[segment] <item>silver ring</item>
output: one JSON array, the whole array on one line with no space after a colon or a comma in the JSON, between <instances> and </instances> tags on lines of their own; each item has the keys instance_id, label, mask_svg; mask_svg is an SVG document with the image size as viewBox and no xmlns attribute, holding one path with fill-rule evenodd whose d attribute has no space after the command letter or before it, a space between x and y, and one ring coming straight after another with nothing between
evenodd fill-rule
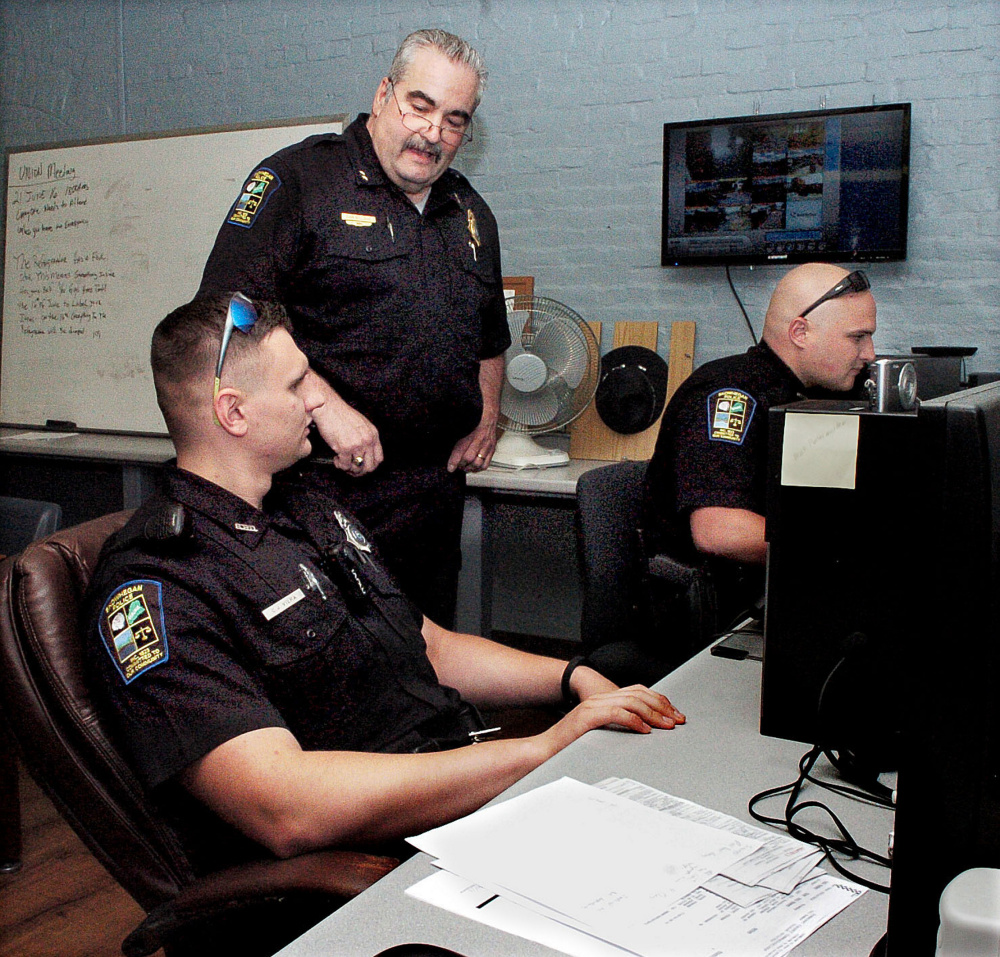
<instances>
[{"instance_id":1,"label":"silver ring","mask_svg":"<svg viewBox=\"0 0 1000 957\"><path fill-rule=\"evenodd\" d=\"M360 467L364 465L364 458L361 456L355 456L353 459L353 465Z\"/></svg>"},{"instance_id":2,"label":"silver ring","mask_svg":"<svg viewBox=\"0 0 1000 957\"><path fill-rule=\"evenodd\" d=\"M476 458L481 459L485 459L485 457L483 454L479 453L480 454L477 454Z\"/></svg>"}]
</instances>

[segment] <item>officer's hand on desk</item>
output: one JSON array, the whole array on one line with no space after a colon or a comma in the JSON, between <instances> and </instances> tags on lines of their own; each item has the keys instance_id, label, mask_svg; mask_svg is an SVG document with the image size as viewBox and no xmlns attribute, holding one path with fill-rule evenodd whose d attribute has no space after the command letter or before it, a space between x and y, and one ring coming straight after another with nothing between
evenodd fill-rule
<instances>
[{"instance_id":1,"label":"officer's hand on desk","mask_svg":"<svg viewBox=\"0 0 1000 957\"><path fill-rule=\"evenodd\" d=\"M377 428L363 415L347 403L327 384L325 403L313 413L315 425L327 445L335 452L334 466L356 476L361 476L374 470L382 463L384 456Z\"/></svg>"},{"instance_id":2,"label":"officer's hand on desk","mask_svg":"<svg viewBox=\"0 0 1000 957\"><path fill-rule=\"evenodd\" d=\"M665 696L640 685L618 688L612 685L612 689L591 694L551 728L538 737L550 739L548 743L558 751L588 731L603 727L616 727L640 733L649 733L653 728L670 729L685 722L686 718Z\"/></svg>"}]
</instances>

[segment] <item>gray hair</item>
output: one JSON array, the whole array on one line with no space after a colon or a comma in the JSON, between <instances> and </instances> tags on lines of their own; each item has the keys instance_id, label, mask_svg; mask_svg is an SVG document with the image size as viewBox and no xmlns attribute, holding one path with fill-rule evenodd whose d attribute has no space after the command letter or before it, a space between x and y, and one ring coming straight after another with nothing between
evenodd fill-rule
<instances>
[{"instance_id":1,"label":"gray hair","mask_svg":"<svg viewBox=\"0 0 1000 957\"><path fill-rule=\"evenodd\" d=\"M422 29L409 34L401 43L394 57L388 73L388 78L394 85L403 79L418 51L425 48L435 49L447 58L451 62L468 66L476 74L477 86L473 106L474 110L479 105L486 87L488 75L482 56L463 39L455 35L440 29Z\"/></svg>"}]
</instances>

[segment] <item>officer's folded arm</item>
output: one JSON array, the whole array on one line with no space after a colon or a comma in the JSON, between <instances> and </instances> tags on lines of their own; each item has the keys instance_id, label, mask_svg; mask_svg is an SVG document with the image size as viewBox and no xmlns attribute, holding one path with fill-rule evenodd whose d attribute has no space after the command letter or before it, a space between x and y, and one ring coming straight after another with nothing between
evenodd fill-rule
<instances>
[{"instance_id":1,"label":"officer's folded arm","mask_svg":"<svg viewBox=\"0 0 1000 957\"><path fill-rule=\"evenodd\" d=\"M449 751L413 754L305 751L287 728L264 728L242 734L215 748L184 771L181 780L188 790L221 817L281 858L333 845L369 844L400 838L449 821L475 810L590 729L612 726L640 733L671 728L685 720L664 696L640 686L619 689L588 667L577 667L571 677L571 689L582 701L544 733L525 738L489 741ZM434 667L475 704L556 702L562 699L561 679L567 663L521 653L472 636L457 636L427 622L425 635ZM491 669L499 672L486 679L480 676Z\"/></svg>"},{"instance_id":2,"label":"officer's folded arm","mask_svg":"<svg viewBox=\"0 0 1000 957\"><path fill-rule=\"evenodd\" d=\"M766 555L764 516L746 509L712 506L695 509L690 516L690 527L693 544L699 552L748 563L764 563Z\"/></svg>"}]
</instances>

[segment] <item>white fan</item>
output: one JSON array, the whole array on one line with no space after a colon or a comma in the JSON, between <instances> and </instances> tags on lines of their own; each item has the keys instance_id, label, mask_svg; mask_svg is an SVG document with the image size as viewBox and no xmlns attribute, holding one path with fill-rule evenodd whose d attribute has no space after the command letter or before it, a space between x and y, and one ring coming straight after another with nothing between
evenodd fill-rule
<instances>
[{"instance_id":1,"label":"white fan","mask_svg":"<svg viewBox=\"0 0 1000 957\"><path fill-rule=\"evenodd\" d=\"M552 467L568 463L569 457L565 451L543 448L532 436L560 428L577 418L593 399L600 376L599 344L592 330L576 312L555 300L532 296L516 296L507 301L511 344L505 355L505 371L499 421L502 431L491 465L513 469Z\"/></svg>"}]
</instances>

